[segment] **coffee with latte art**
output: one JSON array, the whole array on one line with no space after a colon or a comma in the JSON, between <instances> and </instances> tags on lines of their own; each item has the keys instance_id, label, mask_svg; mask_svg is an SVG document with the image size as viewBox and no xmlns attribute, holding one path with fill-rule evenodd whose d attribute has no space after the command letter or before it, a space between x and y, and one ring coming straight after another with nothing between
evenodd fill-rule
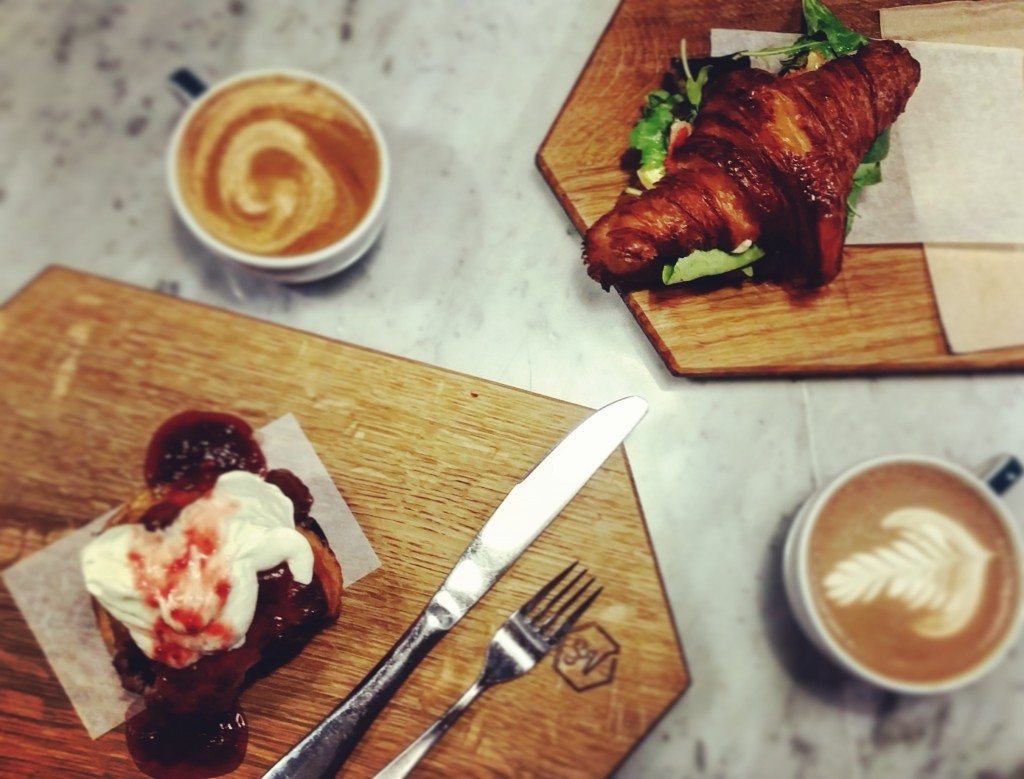
<instances>
[{"instance_id":1,"label":"coffee with latte art","mask_svg":"<svg viewBox=\"0 0 1024 779\"><path fill-rule=\"evenodd\" d=\"M938 683L956 678L984 662L1000 648L1013 628L1021 596L1021 563L997 512L973 489L953 474L918 463L893 463L866 470L839 488L822 508L809 539L808 558L809 578L814 605L827 631L848 655L875 674L897 681L918 684Z\"/></svg>"},{"instance_id":2,"label":"coffee with latte art","mask_svg":"<svg viewBox=\"0 0 1024 779\"><path fill-rule=\"evenodd\" d=\"M370 128L360 114L338 94L320 83L284 75L271 75L246 79L221 89L202 102L184 130L177 154L177 179L183 201L194 219L213 237L231 247L253 255L287 257L309 253L336 243L354 228L367 213L375 196L380 170L380 156Z\"/></svg>"}]
</instances>

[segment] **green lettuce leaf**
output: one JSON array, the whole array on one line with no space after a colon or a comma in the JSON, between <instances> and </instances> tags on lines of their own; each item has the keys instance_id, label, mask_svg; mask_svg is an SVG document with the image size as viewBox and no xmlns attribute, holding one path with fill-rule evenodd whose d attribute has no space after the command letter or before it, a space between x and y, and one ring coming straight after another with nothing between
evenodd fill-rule
<instances>
[{"instance_id":1,"label":"green lettuce leaf","mask_svg":"<svg viewBox=\"0 0 1024 779\"><path fill-rule=\"evenodd\" d=\"M661 279L665 285L671 285L691 281L702 277L724 273L739 269L744 271L755 261L764 256L764 251L756 245L752 245L742 253L730 253L719 249L697 250L678 260L673 264L664 266Z\"/></svg>"},{"instance_id":2,"label":"green lettuce leaf","mask_svg":"<svg viewBox=\"0 0 1024 779\"><path fill-rule=\"evenodd\" d=\"M629 146L639 151L642 157L637 172L640 182L648 189L664 176L664 163L667 153L672 123L681 116L692 123L702 102L703 90L709 81L712 65L702 66L695 78L690 71L687 59L682 59L685 76L684 94L672 93L665 90L655 90L648 94L647 103L641 112L641 118L630 133Z\"/></svg>"},{"instance_id":3,"label":"green lettuce leaf","mask_svg":"<svg viewBox=\"0 0 1024 779\"><path fill-rule=\"evenodd\" d=\"M666 156L669 130L674 119L673 108L685 99L682 95L671 94L663 90L656 90L649 93L646 106L642 109L641 118L634 127L629 137L629 146L640 151L641 157L640 170L649 173L663 169Z\"/></svg>"}]
</instances>

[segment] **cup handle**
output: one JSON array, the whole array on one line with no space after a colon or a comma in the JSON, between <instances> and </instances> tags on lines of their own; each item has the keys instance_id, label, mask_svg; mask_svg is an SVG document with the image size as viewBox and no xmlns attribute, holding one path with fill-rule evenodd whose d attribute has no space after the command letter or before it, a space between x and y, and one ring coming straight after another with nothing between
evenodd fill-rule
<instances>
[{"instance_id":1,"label":"cup handle","mask_svg":"<svg viewBox=\"0 0 1024 779\"><path fill-rule=\"evenodd\" d=\"M190 103L207 91L207 85L188 68L179 68L168 76L168 82L171 89L183 103Z\"/></svg>"},{"instance_id":2,"label":"cup handle","mask_svg":"<svg viewBox=\"0 0 1024 779\"><path fill-rule=\"evenodd\" d=\"M1003 495L1016 484L1024 473L1024 466L1015 456L1008 454L1002 454L995 457L978 470L978 476L983 481L998 495Z\"/></svg>"}]
</instances>

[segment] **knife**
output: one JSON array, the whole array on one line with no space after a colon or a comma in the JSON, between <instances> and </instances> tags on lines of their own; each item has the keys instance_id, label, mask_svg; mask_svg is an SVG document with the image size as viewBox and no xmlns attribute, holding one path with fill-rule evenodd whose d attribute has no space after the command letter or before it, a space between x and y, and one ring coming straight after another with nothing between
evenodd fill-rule
<instances>
[{"instance_id":1,"label":"knife","mask_svg":"<svg viewBox=\"0 0 1024 779\"><path fill-rule=\"evenodd\" d=\"M270 769L264 777L310 779L336 774L381 710L422 659L481 598L572 499L643 417L649 407L642 398L630 395L599 409L572 430L510 491L460 557L446 579L414 623L358 686L311 732Z\"/></svg>"}]
</instances>

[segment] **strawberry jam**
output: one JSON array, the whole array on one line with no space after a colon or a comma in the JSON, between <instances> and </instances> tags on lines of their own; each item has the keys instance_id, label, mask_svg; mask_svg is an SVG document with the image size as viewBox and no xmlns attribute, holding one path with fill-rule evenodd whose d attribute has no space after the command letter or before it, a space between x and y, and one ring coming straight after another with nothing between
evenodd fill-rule
<instances>
[{"instance_id":1,"label":"strawberry jam","mask_svg":"<svg viewBox=\"0 0 1024 779\"><path fill-rule=\"evenodd\" d=\"M162 424L154 434L147 451L144 469L145 481L150 488L170 486L177 490L204 490L209 488L219 475L231 471L242 470L263 475L267 469L263 453L254 438L252 428L243 420L233 415L213 412L185 411L174 416Z\"/></svg>"},{"instance_id":2,"label":"strawberry jam","mask_svg":"<svg viewBox=\"0 0 1024 779\"><path fill-rule=\"evenodd\" d=\"M147 708L126 722L126 738L129 751L140 770L157 779L201 779L223 775L236 769L244 759L248 738L248 725L239 707L209 715L194 715L178 718L164 716Z\"/></svg>"},{"instance_id":3,"label":"strawberry jam","mask_svg":"<svg viewBox=\"0 0 1024 779\"><path fill-rule=\"evenodd\" d=\"M249 731L236 699L244 685L294 656L309 639L329 621L326 594L316 575L307 586L295 582L286 563L259 573L256 610L242 647L203 655L188 664L170 654L180 649L173 640L157 641L156 659L150 659L139 649L121 623L112 622L120 648L113 660L126 688L144 694L146 709L126 723L127 747L140 770L153 777L194 779L222 775L236 769L244 759ZM145 477L150 489L159 489L162 500L148 510L141 521L151 532L171 527L183 508L208 493L220 474L239 469L259 474L283 492L293 503L296 525L323 537L322 530L310 515L313 499L306 485L288 470L266 471L266 461L249 425L239 418L226 414L187 411L171 418L156 431L146 454ZM187 630L217 632L219 625L182 610L169 617ZM192 555L212 554L215 539L197 536L189 539L187 560L183 555L181 566L187 565ZM138 581L141 592L174 584L173 563L161 581ZM221 604L230 594L230 581L216 576L209 583Z\"/></svg>"}]
</instances>

